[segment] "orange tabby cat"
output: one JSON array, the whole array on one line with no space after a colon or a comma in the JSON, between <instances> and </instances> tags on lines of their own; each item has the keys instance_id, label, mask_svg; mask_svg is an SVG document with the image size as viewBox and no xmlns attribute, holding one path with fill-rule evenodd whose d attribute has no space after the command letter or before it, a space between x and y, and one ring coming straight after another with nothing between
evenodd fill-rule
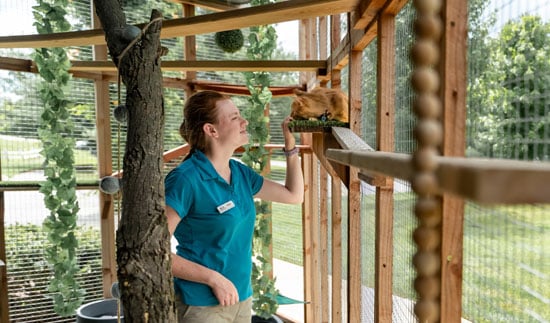
<instances>
[{"instance_id":1,"label":"orange tabby cat","mask_svg":"<svg viewBox=\"0 0 550 323\"><path fill-rule=\"evenodd\" d=\"M296 89L295 91L296 97L291 106L291 116L295 119L305 119L316 120L320 119L335 120L347 123L349 118L348 111L348 97L341 91L336 89L317 87L310 92L306 92Z\"/></svg>"}]
</instances>

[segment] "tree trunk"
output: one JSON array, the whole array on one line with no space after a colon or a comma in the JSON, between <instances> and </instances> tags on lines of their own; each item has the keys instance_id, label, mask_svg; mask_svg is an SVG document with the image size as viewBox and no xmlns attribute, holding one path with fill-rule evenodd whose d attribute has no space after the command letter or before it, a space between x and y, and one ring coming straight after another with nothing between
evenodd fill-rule
<instances>
[{"instance_id":1,"label":"tree trunk","mask_svg":"<svg viewBox=\"0 0 550 323\"><path fill-rule=\"evenodd\" d=\"M151 23L140 32L133 26L127 26L125 16L118 1L95 0L96 12L103 26L110 54L126 87L126 99L125 104L128 110L128 127L126 148L123 163L122 214L117 233L117 273L126 322L175 322L174 295L171 270L170 238L164 213L163 161L162 159L164 114L162 79L160 59L163 53L160 41L160 31L162 23L162 14L154 10L151 16Z\"/></svg>"}]
</instances>

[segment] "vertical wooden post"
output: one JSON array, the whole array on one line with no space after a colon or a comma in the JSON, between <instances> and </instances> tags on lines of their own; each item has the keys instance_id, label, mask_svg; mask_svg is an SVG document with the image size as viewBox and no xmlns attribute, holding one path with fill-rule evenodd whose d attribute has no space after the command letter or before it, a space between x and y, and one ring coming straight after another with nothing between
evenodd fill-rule
<instances>
[{"instance_id":1,"label":"vertical wooden post","mask_svg":"<svg viewBox=\"0 0 550 323\"><path fill-rule=\"evenodd\" d=\"M4 224L5 214L5 210L4 191L0 191L0 295L3 295L0 298L0 322L9 322L9 307L8 296L7 273L7 264L5 244L5 228ZM1 168L1 160L0 163L0 179L2 175Z\"/></svg>"},{"instance_id":2,"label":"vertical wooden post","mask_svg":"<svg viewBox=\"0 0 550 323\"><path fill-rule=\"evenodd\" d=\"M331 231L332 239L331 253L332 267L332 299L331 316L332 322L342 322L342 312L343 308L342 299L342 218L341 211L342 203L341 180L337 177L332 177L331 190L331 215L332 233Z\"/></svg>"},{"instance_id":3,"label":"vertical wooden post","mask_svg":"<svg viewBox=\"0 0 550 323\"><path fill-rule=\"evenodd\" d=\"M314 269L313 255L315 247L313 244L312 230L311 228L314 224L314 216L316 208L313 202L315 191L313 185L313 154L302 154L302 166L305 186L304 199L302 206L302 217L303 255L303 260L304 268L303 272L304 290L304 296L311 304L304 304L304 318L305 322L317 322L314 297L315 291L314 281L312 277L313 267ZM312 138L311 134L301 134L301 143L305 145L312 145Z\"/></svg>"},{"instance_id":4,"label":"vertical wooden post","mask_svg":"<svg viewBox=\"0 0 550 323\"><path fill-rule=\"evenodd\" d=\"M321 293L321 318L320 322L329 322L329 295L330 291L328 287L328 281L329 273L328 266L329 262L328 253L328 243L329 239L328 230L328 173L326 169L322 166L321 167L319 176L320 180L319 206L320 220L320 275L321 283L320 281Z\"/></svg>"},{"instance_id":5,"label":"vertical wooden post","mask_svg":"<svg viewBox=\"0 0 550 323\"><path fill-rule=\"evenodd\" d=\"M379 17L377 29L377 45L378 49L377 68L377 124L376 128L377 150L394 152L395 104L395 15L383 13ZM376 188L376 213L375 246L375 289L374 312L375 322L392 322L392 276L393 254L393 178L387 178L385 186Z\"/></svg>"},{"instance_id":6,"label":"vertical wooden post","mask_svg":"<svg viewBox=\"0 0 550 323\"><path fill-rule=\"evenodd\" d=\"M443 1L442 17L444 28L441 45L441 57L440 66L443 115L443 133L442 156L464 156L465 148L465 138L467 66L467 1ZM460 198L444 194L442 198L442 226L441 259L441 322L460 322L462 311L462 279L464 200Z\"/></svg>"},{"instance_id":7,"label":"vertical wooden post","mask_svg":"<svg viewBox=\"0 0 550 323\"><path fill-rule=\"evenodd\" d=\"M186 61L192 61L196 60L196 38L193 34L189 36L185 36L184 45L184 55ZM183 4L184 17L191 17L195 16L195 5ZM185 78L188 84L196 79L196 71L185 71L186 75ZM191 96L194 92L194 90L188 86L185 87L186 97Z\"/></svg>"},{"instance_id":8,"label":"vertical wooden post","mask_svg":"<svg viewBox=\"0 0 550 323\"><path fill-rule=\"evenodd\" d=\"M112 150L110 120L110 112L109 81L105 79L94 81L95 91L96 117L98 170L99 178L113 174L112 161ZM103 283L103 293L104 297L111 297L110 292L112 283L117 280L116 269L115 236L115 232L113 196L99 191L100 222L102 242L102 261ZM93 50L95 60L107 60L107 47L104 45L94 45ZM99 20L95 13L95 6L92 6L93 28L101 28Z\"/></svg>"},{"instance_id":9,"label":"vertical wooden post","mask_svg":"<svg viewBox=\"0 0 550 323\"><path fill-rule=\"evenodd\" d=\"M358 177L358 169L354 167L349 167L348 214L348 320L350 322L360 322L362 302L361 293L362 284L361 257L361 198L360 181ZM350 114L350 129L357 134L361 134L361 109L362 105L361 86L362 64L362 51L353 51L350 47L349 58L349 92Z\"/></svg>"}]
</instances>

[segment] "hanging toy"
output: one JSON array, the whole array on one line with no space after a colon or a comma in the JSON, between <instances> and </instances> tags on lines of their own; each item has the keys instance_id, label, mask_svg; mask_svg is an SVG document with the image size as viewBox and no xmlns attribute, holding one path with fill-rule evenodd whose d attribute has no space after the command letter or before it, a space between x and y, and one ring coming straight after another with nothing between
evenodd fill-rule
<instances>
[{"instance_id":1,"label":"hanging toy","mask_svg":"<svg viewBox=\"0 0 550 323\"><path fill-rule=\"evenodd\" d=\"M127 106L124 104L123 104L116 106L116 107L113 112L114 117L119 123L123 124L127 123L129 112Z\"/></svg>"},{"instance_id":2,"label":"hanging toy","mask_svg":"<svg viewBox=\"0 0 550 323\"><path fill-rule=\"evenodd\" d=\"M118 192L121 189L122 185L122 181L118 177L110 176L106 176L100 179L99 187L102 192L108 194L114 194Z\"/></svg>"}]
</instances>

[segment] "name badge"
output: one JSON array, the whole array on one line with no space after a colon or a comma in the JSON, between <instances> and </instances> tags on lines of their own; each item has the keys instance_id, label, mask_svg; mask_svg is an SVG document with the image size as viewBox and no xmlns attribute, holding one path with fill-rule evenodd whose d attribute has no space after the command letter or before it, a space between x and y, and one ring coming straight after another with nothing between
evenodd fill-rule
<instances>
[{"instance_id":1,"label":"name badge","mask_svg":"<svg viewBox=\"0 0 550 323\"><path fill-rule=\"evenodd\" d=\"M217 207L218 212L221 214L222 214L231 209L235 207L235 204L231 200L218 206Z\"/></svg>"}]
</instances>

